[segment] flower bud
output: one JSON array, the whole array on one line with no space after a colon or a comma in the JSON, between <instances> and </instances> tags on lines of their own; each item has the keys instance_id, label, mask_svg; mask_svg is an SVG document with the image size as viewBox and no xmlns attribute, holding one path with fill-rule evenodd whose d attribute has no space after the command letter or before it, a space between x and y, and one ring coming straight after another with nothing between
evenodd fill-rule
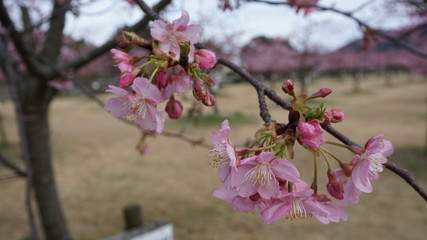
<instances>
[{"instance_id":1,"label":"flower bud","mask_svg":"<svg viewBox=\"0 0 427 240\"><path fill-rule=\"evenodd\" d=\"M321 88L321 89L317 91L317 92L313 94L309 97L310 99L315 98L323 97L321 98L323 98L329 95L332 91L330 88Z\"/></svg>"},{"instance_id":2,"label":"flower bud","mask_svg":"<svg viewBox=\"0 0 427 240\"><path fill-rule=\"evenodd\" d=\"M195 78L193 82L193 94L197 100L203 100L208 94L208 90L204 84L202 79L198 78Z\"/></svg>"},{"instance_id":3,"label":"flower bud","mask_svg":"<svg viewBox=\"0 0 427 240\"><path fill-rule=\"evenodd\" d=\"M216 84L215 80L209 75L207 74L203 74L203 79L206 83L207 84L211 87L215 86Z\"/></svg>"},{"instance_id":4,"label":"flower bud","mask_svg":"<svg viewBox=\"0 0 427 240\"><path fill-rule=\"evenodd\" d=\"M206 97L203 100L202 98L202 103L206 106L212 106L214 105L216 101L214 96L215 95L208 93Z\"/></svg>"},{"instance_id":5,"label":"flower bud","mask_svg":"<svg viewBox=\"0 0 427 240\"><path fill-rule=\"evenodd\" d=\"M134 78L135 80L135 75L133 73L129 72L126 72L122 73L120 78L119 81L119 86L120 88L124 88L128 87L133 84Z\"/></svg>"},{"instance_id":6,"label":"flower bud","mask_svg":"<svg viewBox=\"0 0 427 240\"><path fill-rule=\"evenodd\" d=\"M337 180L335 175L332 171L328 170L327 174L328 176L327 191L328 191L330 195L339 200L342 200L344 196L343 197L344 192L343 183L338 181Z\"/></svg>"},{"instance_id":7,"label":"flower bud","mask_svg":"<svg viewBox=\"0 0 427 240\"><path fill-rule=\"evenodd\" d=\"M292 95L290 96L295 96L294 89L294 85L293 81L289 79L290 80L285 81L282 85L282 90L287 94Z\"/></svg>"},{"instance_id":8,"label":"flower bud","mask_svg":"<svg viewBox=\"0 0 427 240\"><path fill-rule=\"evenodd\" d=\"M195 53L195 60L199 65L201 69L205 70L209 70L213 68L215 66L216 62L216 57L214 53L212 51L204 49L200 49L202 50L196 50Z\"/></svg>"},{"instance_id":9,"label":"flower bud","mask_svg":"<svg viewBox=\"0 0 427 240\"><path fill-rule=\"evenodd\" d=\"M338 123L343 121L345 117L345 115L341 109L334 108L330 110L331 118L330 122L331 121L333 123Z\"/></svg>"},{"instance_id":10,"label":"flower bud","mask_svg":"<svg viewBox=\"0 0 427 240\"><path fill-rule=\"evenodd\" d=\"M166 106L165 110L169 117L169 118L174 119L179 119L181 116L183 111L183 107L180 101L174 99L174 97L171 97L167 103Z\"/></svg>"},{"instance_id":11,"label":"flower bud","mask_svg":"<svg viewBox=\"0 0 427 240\"><path fill-rule=\"evenodd\" d=\"M158 72L157 72L155 76L156 84L159 88L165 88L167 86L168 82L169 75L168 74L166 71L160 71Z\"/></svg>"}]
</instances>

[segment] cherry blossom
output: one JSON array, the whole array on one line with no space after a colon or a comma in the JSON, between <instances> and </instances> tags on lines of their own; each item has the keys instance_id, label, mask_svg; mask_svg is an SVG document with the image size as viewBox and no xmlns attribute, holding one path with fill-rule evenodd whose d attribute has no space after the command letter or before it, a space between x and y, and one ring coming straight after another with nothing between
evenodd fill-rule
<instances>
[{"instance_id":1,"label":"cherry blossom","mask_svg":"<svg viewBox=\"0 0 427 240\"><path fill-rule=\"evenodd\" d=\"M316 149L323 145L326 141L325 137L324 137L322 128L319 123L318 119L314 119L308 122L302 121L301 120L298 124L297 129L299 133L299 139L302 143L315 149Z\"/></svg>"},{"instance_id":2,"label":"cherry blossom","mask_svg":"<svg viewBox=\"0 0 427 240\"><path fill-rule=\"evenodd\" d=\"M237 168L238 162L239 160L235 150L234 145L229 142L228 136L230 133L230 128L228 120L224 120L222 123L222 128L220 131L211 133L211 138L214 144L214 146L210 153L209 157L213 159L214 163L214 166L218 167L218 177L221 182L225 182L227 187L236 186Z\"/></svg>"},{"instance_id":3,"label":"cherry blossom","mask_svg":"<svg viewBox=\"0 0 427 240\"><path fill-rule=\"evenodd\" d=\"M159 90L145 78L140 77L135 79L132 88L134 92L129 92L124 89L109 85L110 88L105 92L115 93L122 96L121 97L111 98L107 101L104 108L116 117L127 117L134 121L142 128L146 130L152 130L159 134L162 132L164 125L164 115L163 111L156 108L156 104L158 104L162 101Z\"/></svg>"},{"instance_id":4,"label":"cherry blossom","mask_svg":"<svg viewBox=\"0 0 427 240\"><path fill-rule=\"evenodd\" d=\"M174 59L179 60L180 58L180 43L184 42L189 41L191 47L192 45L194 49L194 44L198 43L200 38L200 34L202 30L201 26L196 24L192 24L188 25L189 21L189 13L183 10L181 18L175 20L171 23L166 23L162 20L157 20L153 22L151 29L151 33L152 37L160 42L159 49L168 54L173 54L171 55Z\"/></svg>"}]
</instances>

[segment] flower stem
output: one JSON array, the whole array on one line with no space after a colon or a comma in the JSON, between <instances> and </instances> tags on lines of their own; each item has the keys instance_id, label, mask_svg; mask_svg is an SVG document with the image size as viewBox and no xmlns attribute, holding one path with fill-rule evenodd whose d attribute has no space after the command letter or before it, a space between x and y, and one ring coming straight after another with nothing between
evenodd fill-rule
<instances>
[{"instance_id":1,"label":"flower stem","mask_svg":"<svg viewBox=\"0 0 427 240\"><path fill-rule=\"evenodd\" d=\"M326 153L337 161L340 165L341 167L343 164L344 163L333 154L329 151L326 149L322 147L318 148L325 153Z\"/></svg>"},{"instance_id":2,"label":"flower stem","mask_svg":"<svg viewBox=\"0 0 427 240\"><path fill-rule=\"evenodd\" d=\"M323 151L319 151L323 157L328 167L328 169L331 169L330 164L324 152Z\"/></svg>"},{"instance_id":3,"label":"flower stem","mask_svg":"<svg viewBox=\"0 0 427 240\"><path fill-rule=\"evenodd\" d=\"M313 153L313 158L314 170L314 174L313 181L311 185L311 189L313 189L316 194L317 192L317 174L318 170L317 165L317 154L315 153Z\"/></svg>"},{"instance_id":4,"label":"flower stem","mask_svg":"<svg viewBox=\"0 0 427 240\"><path fill-rule=\"evenodd\" d=\"M255 148L247 149L248 152L256 152L266 150L272 148L276 146L276 144L274 144L260 148Z\"/></svg>"}]
</instances>

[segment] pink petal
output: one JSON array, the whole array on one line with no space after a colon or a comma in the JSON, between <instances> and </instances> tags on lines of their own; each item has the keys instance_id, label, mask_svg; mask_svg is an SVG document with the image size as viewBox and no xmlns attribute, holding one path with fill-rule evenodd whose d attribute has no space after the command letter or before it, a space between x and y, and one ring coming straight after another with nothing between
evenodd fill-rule
<instances>
[{"instance_id":1,"label":"pink petal","mask_svg":"<svg viewBox=\"0 0 427 240\"><path fill-rule=\"evenodd\" d=\"M214 191L213 194L216 197L222 200L224 200L228 202L231 202L237 195L238 197L237 191L236 191L232 189L228 189L224 186Z\"/></svg>"},{"instance_id":2,"label":"pink petal","mask_svg":"<svg viewBox=\"0 0 427 240\"><path fill-rule=\"evenodd\" d=\"M149 82L146 78L139 77L134 79L134 84L132 85L132 89L138 94L144 98L150 100L153 104L157 104L161 102L162 102L162 100L160 92L157 87Z\"/></svg>"},{"instance_id":3,"label":"pink petal","mask_svg":"<svg viewBox=\"0 0 427 240\"><path fill-rule=\"evenodd\" d=\"M270 199L278 194L280 190L278 181L275 179L274 179L264 184L259 184L258 192L262 198L266 199Z\"/></svg>"},{"instance_id":4,"label":"pink petal","mask_svg":"<svg viewBox=\"0 0 427 240\"><path fill-rule=\"evenodd\" d=\"M360 163L355 166L352 172L351 178L353 183L355 187L359 189L360 191L368 193L372 192L372 185L370 184L369 175L369 171L370 161L367 159L362 159Z\"/></svg>"},{"instance_id":5,"label":"pink petal","mask_svg":"<svg viewBox=\"0 0 427 240\"><path fill-rule=\"evenodd\" d=\"M274 158L274 153L272 152L261 152L258 156L258 162L263 163L261 162L270 163Z\"/></svg>"},{"instance_id":6,"label":"pink petal","mask_svg":"<svg viewBox=\"0 0 427 240\"><path fill-rule=\"evenodd\" d=\"M232 209L235 210L237 210L246 213L253 211L254 207L254 205L253 201L249 198L235 197L232 201Z\"/></svg>"},{"instance_id":7,"label":"pink petal","mask_svg":"<svg viewBox=\"0 0 427 240\"><path fill-rule=\"evenodd\" d=\"M220 181L224 183L226 179L230 174L231 169L230 166L224 165L220 165L218 168L218 177Z\"/></svg>"},{"instance_id":8,"label":"pink petal","mask_svg":"<svg viewBox=\"0 0 427 240\"><path fill-rule=\"evenodd\" d=\"M187 25L189 21L189 15L187 11L182 11L182 13L181 17L173 21L172 25L174 30L178 30L183 27L187 26Z\"/></svg>"},{"instance_id":9,"label":"pink petal","mask_svg":"<svg viewBox=\"0 0 427 240\"><path fill-rule=\"evenodd\" d=\"M111 98L106 101L104 108L105 110L111 112L112 115L118 117L123 117L129 115L129 112L125 110L124 109L124 105L128 103L129 102L127 97L117 97L115 98Z\"/></svg>"},{"instance_id":10,"label":"pink petal","mask_svg":"<svg viewBox=\"0 0 427 240\"><path fill-rule=\"evenodd\" d=\"M185 36L191 43L191 44L195 44L199 42L200 38L200 33L202 32L202 28L201 26L196 24L191 24L193 25L188 25L186 29L183 31Z\"/></svg>"},{"instance_id":11,"label":"pink petal","mask_svg":"<svg viewBox=\"0 0 427 240\"><path fill-rule=\"evenodd\" d=\"M271 168L275 176L279 178L293 182L297 182L300 178L300 174L296 167L293 164L286 160L282 159L274 159L271 164Z\"/></svg>"},{"instance_id":12,"label":"pink petal","mask_svg":"<svg viewBox=\"0 0 427 240\"><path fill-rule=\"evenodd\" d=\"M291 203L287 201L285 202L281 202L273 204L267 208L263 211L262 210L261 216L262 220L268 224L271 224L280 219L285 217L289 212L292 208Z\"/></svg>"},{"instance_id":13,"label":"pink petal","mask_svg":"<svg viewBox=\"0 0 427 240\"><path fill-rule=\"evenodd\" d=\"M106 92L108 92L124 96L128 95L128 91L124 90L126 89L121 88L111 85L109 85L109 89L106 90Z\"/></svg>"},{"instance_id":14,"label":"pink petal","mask_svg":"<svg viewBox=\"0 0 427 240\"><path fill-rule=\"evenodd\" d=\"M230 162L229 166L232 167L237 170L237 162L235 149L231 144L227 143L226 144L226 148L229 159L230 157Z\"/></svg>"},{"instance_id":15,"label":"pink petal","mask_svg":"<svg viewBox=\"0 0 427 240\"><path fill-rule=\"evenodd\" d=\"M152 25L150 31L152 38L153 38L162 42L166 41L167 39L168 32L166 27L167 25L166 23L161 20L155 20Z\"/></svg>"},{"instance_id":16,"label":"pink petal","mask_svg":"<svg viewBox=\"0 0 427 240\"><path fill-rule=\"evenodd\" d=\"M372 137L367 141L365 145L365 149L367 149L371 147L371 143L372 144L383 137L384 137L384 134L379 134L377 135Z\"/></svg>"},{"instance_id":17,"label":"pink petal","mask_svg":"<svg viewBox=\"0 0 427 240\"><path fill-rule=\"evenodd\" d=\"M389 156L393 154L394 150L393 144L389 141L387 140L383 140L384 148L383 147L383 152L384 156L388 157Z\"/></svg>"},{"instance_id":18,"label":"pink petal","mask_svg":"<svg viewBox=\"0 0 427 240\"><path fill-rule=\"evenodd\" d=\"M258 192L258 190L259 184L253 184L252 182L246 181L239 185L239 189L238 190L239 196L244 197L249 197L253 195Z\"/></svg>"}]
</instances>

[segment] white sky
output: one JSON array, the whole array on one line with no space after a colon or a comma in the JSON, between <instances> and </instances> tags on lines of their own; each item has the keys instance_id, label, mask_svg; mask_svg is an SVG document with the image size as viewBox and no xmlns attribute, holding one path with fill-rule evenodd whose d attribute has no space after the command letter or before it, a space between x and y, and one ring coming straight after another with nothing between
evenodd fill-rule
<instances>
[{"instance_id":1,"label":"white sky","mask_svg":"<svg viewBox=\"0 0 427 240\"><path fill-rule=\"evenodd\" d=\"M328 12L315 12L305 17L302 13L296 14L294 9L284 6L271 6L266 4L252 3L245 3L239 8L233 11L224 12L217 7L218 0L175 0L163 15L164 19L173 20L180 16L183 9L189 11L191 23L200 23L204 28L203 34L205 38L223 39L234 36L236 44L243 45L253 37L262 35L272 37L290 38L293 45L297 47L303 42L307 42L311 45L321 46L323 49L330 50L336 49L361 36L356 23L340 15ZM76 38L83 38L97 45L101 44L116 32L119 27L136 22L143 14L137 6L132 8L123 0L81 0L81 2L91 2L81 7L81 15L77 18L69 14L65 31ZM334 6L339 9L350 11L368 1L373 2L363 10L356 15L374 26L384 29L393 29L410 24L411 20L406 17L390 17L390 12L379 7L384 0L320 0L319 3L323 6ZM158 1L149 0L148 3L152 5Z\"/></svg>"}]
</instances>

